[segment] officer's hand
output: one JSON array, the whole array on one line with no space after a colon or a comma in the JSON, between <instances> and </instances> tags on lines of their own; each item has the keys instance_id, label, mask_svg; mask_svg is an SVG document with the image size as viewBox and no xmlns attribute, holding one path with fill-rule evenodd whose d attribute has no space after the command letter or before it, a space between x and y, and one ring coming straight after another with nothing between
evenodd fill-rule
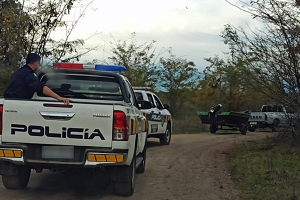
<instances>
[{"instance_id":1,"label":"officer's hand","mask_svg":"<svg viewBox=\"0 0 300 200\"><path fill-rule=\"evenodd\" d=\"M70 99L61 97L57 100L65 102L63 103L67 105L70 103Z\"/></svg>"}]
</instances>

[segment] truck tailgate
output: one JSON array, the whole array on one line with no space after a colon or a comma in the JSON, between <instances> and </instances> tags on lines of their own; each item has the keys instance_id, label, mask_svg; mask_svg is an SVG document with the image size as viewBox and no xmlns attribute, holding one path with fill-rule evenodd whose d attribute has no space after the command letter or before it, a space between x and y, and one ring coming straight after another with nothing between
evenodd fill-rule
<instances>
[{"instance_id":1,"label":"truck tailgate","mask_svg":"<svg viewBox=\"0 0 300 200\"><path fill-rule=\"evenodd\" d=\"M251 122L264 122L265 120L265 113L261 112L251 112L251 116L250 116L248 121Z\"/></svg>"},{"instance_id":2,"label":"truck tailgate","mask_svg":"<svg viewBox=\"0 0 300 200\"><path fill-rule=\"evenodd\" d=\"M11 100L4 100L3 117L3 125L2 142L26 143L60 145L83 146L108 147L111 147L112 143L113 115L113 105L72 103L68 106L58 102L31 101Z\"/></svg>"}]
</instances>

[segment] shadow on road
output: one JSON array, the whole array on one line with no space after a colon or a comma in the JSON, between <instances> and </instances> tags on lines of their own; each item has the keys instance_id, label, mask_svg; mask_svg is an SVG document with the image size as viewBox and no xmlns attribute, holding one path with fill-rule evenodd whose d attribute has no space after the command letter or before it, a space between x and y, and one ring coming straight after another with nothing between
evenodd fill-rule
<instances>
[{"instance_id":1,"label":"shadow on road","mask_svg":"<svg viewBox=\"0 0 300 200\"><path fill-rule=\"evenodd\" d=\"M68 196L68 199L70 199L70 193L73 199L97 199L112 195L112 184L110 180L110 173L101 173L83 172L75 171L71 173L60 173L44 172L41 174L35 174L35 172L32 172L31 179L28 186L26 190L18 190L18 197L34 199L59 199L65 199L64 196ZM5 190L5 194L7 195L9 199L13 199L16 191L10 190Z\"/></svg>"},{"instance_id":2,"label":"shadow on road","mask_svg":"<svg viewBox=\"0 0 300 200\"><path fill-rule=\"evenodd\" d=\"M213 135L235 135L239 134L241 135L240 131L238 130L234 130L228 131L224 130L220 130L216 133L212 134ZM265 131L267 130L257 130L254 132L247 131L246 135L252 133L250 134L255 133L264 133L268 132L272 133L271 129L269 132L269 130Z\"/></svg>"},{"instance_id":3,"label":"shadow on road","mask_svg":"<svg viewBox=\"0 0 300 200\"><path fill-rule=\"evenodd\" d=\"M238 131L219 131L216 133L211 134L213 135L233 135L242 134Z\"/></svg>"},{"instance_id":4,"label":"shadow on road","mask_svg":"<svg viewBox=\"0 0 300 200\"><path fill-rule=\"evenodd\" d=\"M155 141L157 140L149 141L148 139L147 144L147 148L159 147L164 146L160 144L159 140Z\"/></svg>"}]
</instances>

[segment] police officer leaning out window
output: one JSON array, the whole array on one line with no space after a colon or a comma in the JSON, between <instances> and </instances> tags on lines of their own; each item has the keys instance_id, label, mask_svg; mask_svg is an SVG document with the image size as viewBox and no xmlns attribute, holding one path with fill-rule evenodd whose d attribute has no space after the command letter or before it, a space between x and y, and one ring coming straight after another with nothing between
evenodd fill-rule
<instances>
[{"instance_id":1,"label":"police officer leaning out window","mask_svg":"<svg viewBox=\"0 0 300 200\"><path fill-rule=\"evenodd\" d=\"M4 92L4 98L30 99L32 98L34 93L37 92L42 93L47 96L49 96L59 101L63 101L65 104L69 104L70 100L68 98L64 98L60 96L54 92L48 87L43 84L37 77L36 73L34 73L38 70L41 58L38 54L34 53L31 53L27 55L26 61L26 65L20 68L12 74L9 81L6 89Z\"/></svg>"}]
</instances>

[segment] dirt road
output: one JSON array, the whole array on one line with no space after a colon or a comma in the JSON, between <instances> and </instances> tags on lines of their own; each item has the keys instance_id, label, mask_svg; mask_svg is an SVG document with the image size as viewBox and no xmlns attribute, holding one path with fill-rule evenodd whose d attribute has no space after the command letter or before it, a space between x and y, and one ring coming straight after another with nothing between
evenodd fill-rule
<instances>
[{"instance_id":1,"label":"dirt road","mask_svg":"<svg viewBox=\"0 0 300 200\"><path fill-rule=\"evenodd\" d=\"M223 200L241 199L238 192L233 186L228 169L228 155L235 144L239 144L245 142L255 139L264 137L269 133L259 132L243 135L236 133L217 134L213 135L209 133L189 135L173 135L172 141L169 146L160 146L157 140L153 139L149 140L148 144L146 173L137 176L135 195L125 199L136 200ZM19 199L26 200L41 199L58 200L81 199L97 199L106 200L110 199L117 200L125 198L112 195L112 185L107 174L101 175L86 173L68 175L60 173L54 173L46 171L40 174L33 172L27 190L15 191L6 190L1 181L0 186L0 199Z\"/></svg>"}]
</instances>

